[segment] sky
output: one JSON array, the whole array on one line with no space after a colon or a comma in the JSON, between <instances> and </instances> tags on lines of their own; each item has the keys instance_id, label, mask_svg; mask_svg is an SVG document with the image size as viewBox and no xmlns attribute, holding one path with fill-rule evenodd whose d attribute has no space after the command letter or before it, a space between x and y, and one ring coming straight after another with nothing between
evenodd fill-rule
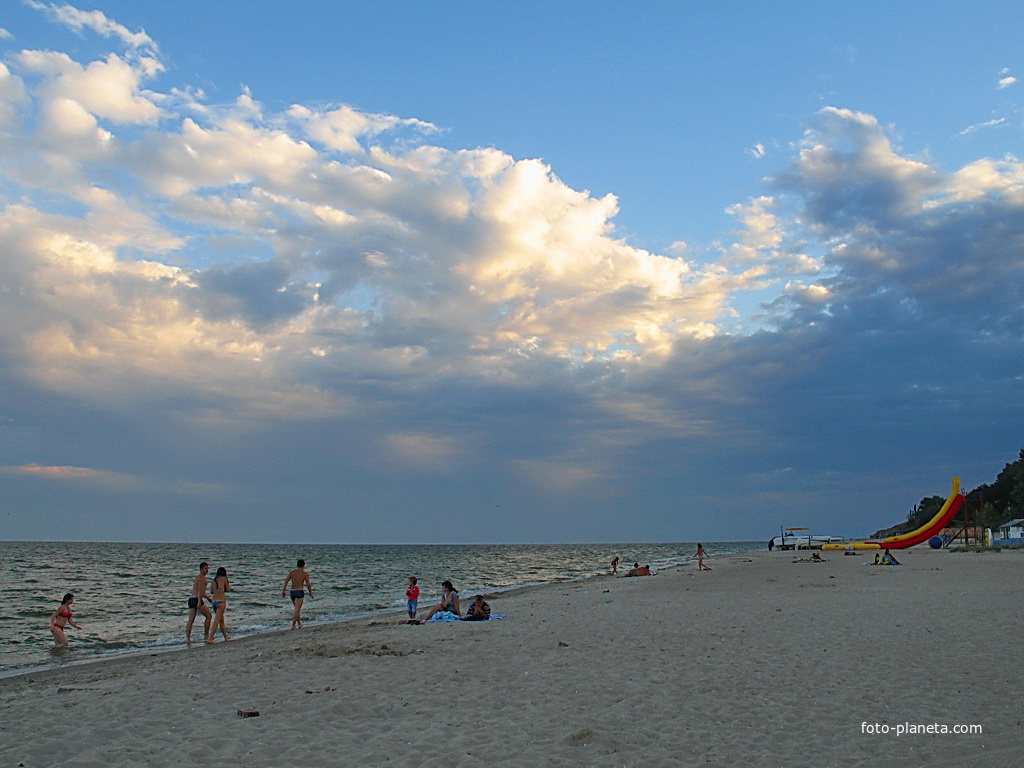
<instances>
[{"instance_id":1,"label":"sky","mask_svg":"<svg viewBox=\"0 0 1024 768\"><path fill-rule=\"evenodd\" d=\"M0 8L0 539L334 543L586 542L766 540L785 525L856 538L900 521L922 497L947 494L955 474L967 489L989 481L1024 447L1024 163L1019 159L1024 119L1023 8L1016 2L519 2L53 2L15 0Z\"/></svg>"}]
</instances>

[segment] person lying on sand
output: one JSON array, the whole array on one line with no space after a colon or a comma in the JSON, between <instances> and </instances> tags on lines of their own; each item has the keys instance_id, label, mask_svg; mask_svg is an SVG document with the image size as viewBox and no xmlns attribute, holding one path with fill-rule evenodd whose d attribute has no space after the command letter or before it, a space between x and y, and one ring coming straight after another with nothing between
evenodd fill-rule
<instances>
[{"instance_id":1,"label":"person lying on sand","mask_svg":"<svg viewBox=\"0 0 1024 768\"><path fill-rule=\"evenodd\" d=\"M802 563L806 562L811 563L824 563L829 561L823 558L817 553L813 553L810 557L804 558L794 558L793 563Z\"/></svg>"},{"instance_id":2,"label":"person lying on sand","mask_svg":"<svg viewBox=\"0 0 1024 768\"><path fill-rule=\"evenodd\" d=\"M649 566L641 566L637 563L634 563L634 567L622 575L625 577L644 576L653 575Z\"/></svg>"}]
</instances>

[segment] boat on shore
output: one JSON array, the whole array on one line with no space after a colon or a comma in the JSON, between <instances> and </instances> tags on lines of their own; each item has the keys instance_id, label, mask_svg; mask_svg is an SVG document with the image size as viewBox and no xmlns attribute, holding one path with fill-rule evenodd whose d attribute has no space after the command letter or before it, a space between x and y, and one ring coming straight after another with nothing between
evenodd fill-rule
<instances>
[{"instance_id":1,"label":"boat on shore","mask_svg":"<svg viewBox=\"0 0 1024 768\"><path fill-rule=\"evenodd\" d=\"M809 529L805 527L794 527L790 528L780 528L780 535L771 538L768 543L768 549L795 550L822 549L823 545L841 543L845 540L841 537L838 537L800 533Z\"/></svg>"}]
</instances>

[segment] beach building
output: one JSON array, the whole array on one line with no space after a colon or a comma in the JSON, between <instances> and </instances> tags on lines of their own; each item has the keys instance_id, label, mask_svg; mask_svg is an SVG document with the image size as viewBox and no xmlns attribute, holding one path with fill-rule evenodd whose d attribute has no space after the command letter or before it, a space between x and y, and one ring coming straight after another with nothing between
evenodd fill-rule
<instances>
[{"instance_id":1,"label":"beach building","mask_svg":"<svg viewBox=\"0 0 1024 768\"><path fill-rule=\"evenodd\" d=\"M993 543L996 545L1002 545L1019 543L1024 544L1024 518L1019 518L1008 522L998 528L997 535Z\"/></svg>"}]
</instances>

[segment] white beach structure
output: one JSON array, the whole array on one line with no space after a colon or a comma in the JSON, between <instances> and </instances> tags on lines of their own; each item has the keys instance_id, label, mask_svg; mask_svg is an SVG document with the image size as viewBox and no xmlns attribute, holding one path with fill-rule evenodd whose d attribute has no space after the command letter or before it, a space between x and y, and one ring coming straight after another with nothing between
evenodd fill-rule
<instances>
[{"instance_id":1,"label":"white beach structure","mask_svg":"<svg viewBox=\"0 0 1024 768\"><path fill-rule=\"evenodd\" d=\"M996 536L993 542L995 546L1016 543L1024 543L1024 518L1019 518L1008 522L1000 526L996 532Z\"/></svg>"}]
</instances>

